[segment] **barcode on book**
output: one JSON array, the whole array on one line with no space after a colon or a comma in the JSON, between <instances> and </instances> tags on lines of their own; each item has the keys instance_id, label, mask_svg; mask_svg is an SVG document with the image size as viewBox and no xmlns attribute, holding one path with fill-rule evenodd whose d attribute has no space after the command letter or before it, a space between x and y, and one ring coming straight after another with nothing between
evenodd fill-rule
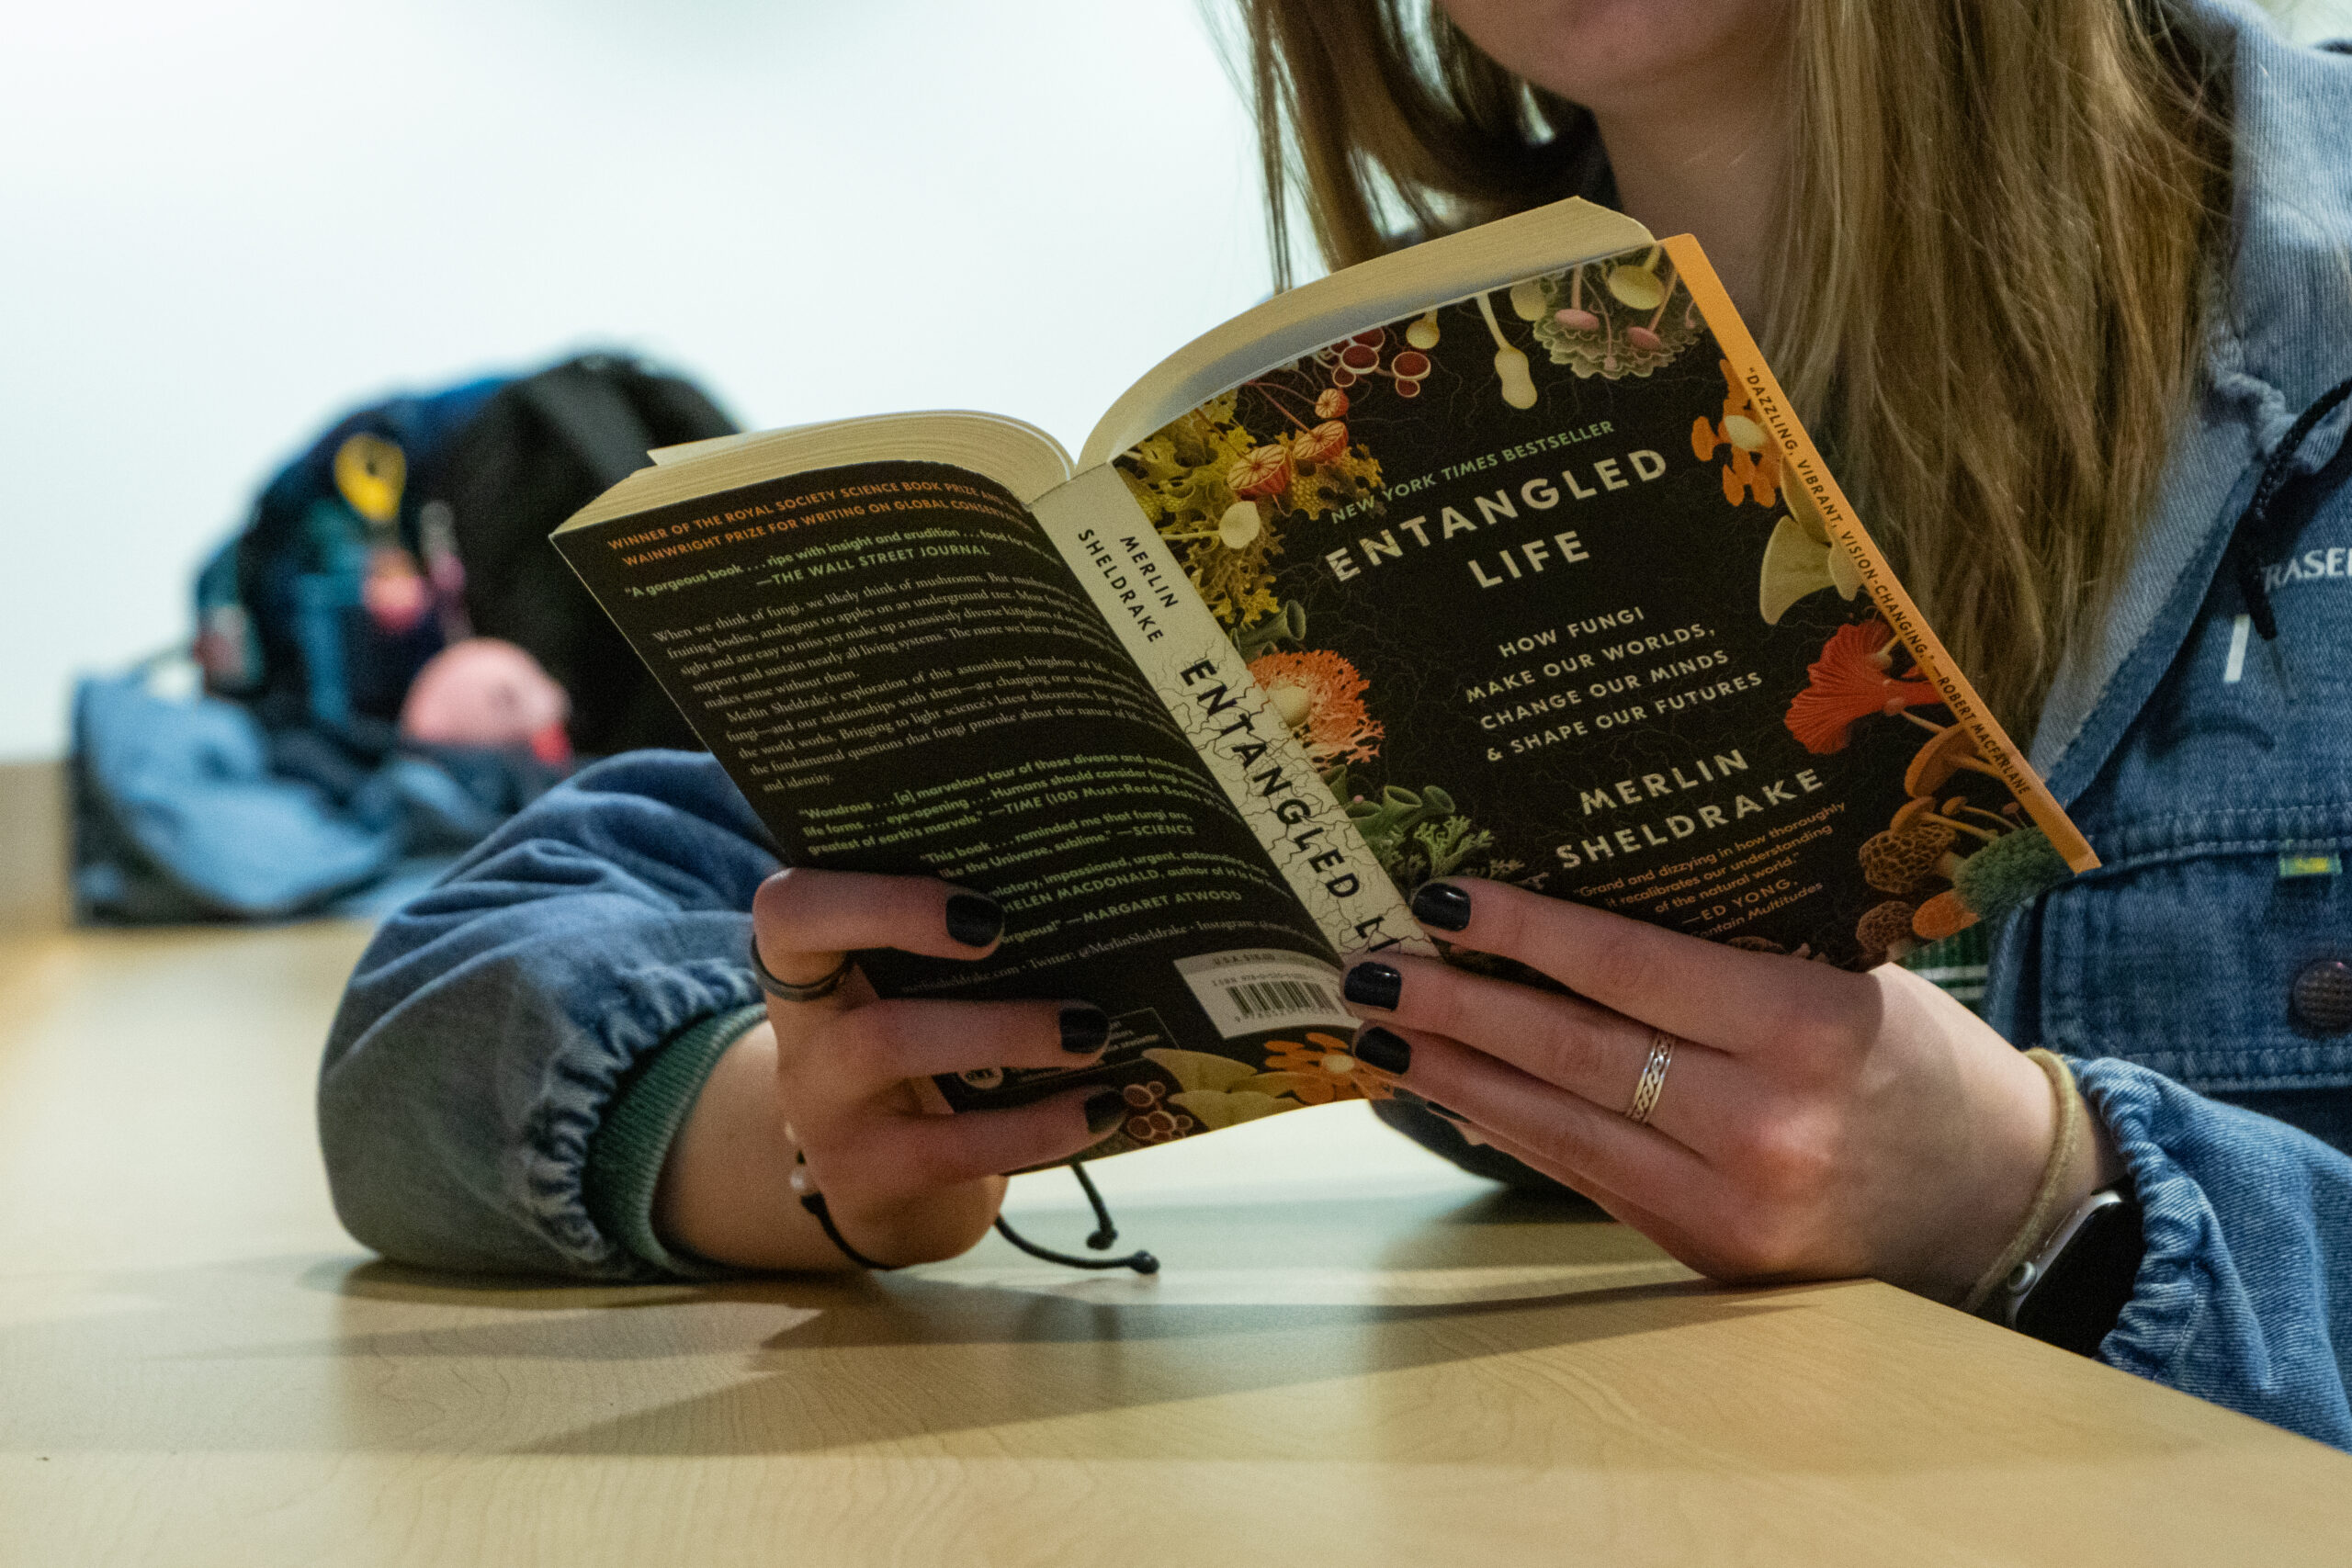
<instances>
[{"instance_id":1,"label":"barcode on book","mask_svg":"<svg viewBox=\"0 0 2352 1568\"><path fill-rule=\"evenodd\" d=\"M1227 997L1244 1020L1252 1021L1319 1010L1329 1012L1341 1010L1339 998L1327 987L1304 980L1283 979L1250 982L1227 987Z\"/></svg>"},{"instance_id":2,"label":"barcode on book","mask_svg":"<svg viewBox=\"0 0 2352 1568\"><path fill-rule=\"evenodd\" d=\"M1257 949L1212 953L1180 961L1176 967L1224 1039L1230 1039L1273 1030L1319 1028L1351 1034L1357 1023L1342 1006L1334 968L1308 956L1281 950Z\"/></svg>"}]
</instances>

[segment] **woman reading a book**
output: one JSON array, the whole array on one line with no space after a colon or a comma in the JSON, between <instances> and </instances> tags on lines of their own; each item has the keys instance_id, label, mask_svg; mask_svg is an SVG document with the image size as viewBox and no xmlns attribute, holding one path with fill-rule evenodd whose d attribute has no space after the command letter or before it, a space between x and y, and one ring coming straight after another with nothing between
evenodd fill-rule
<instances>
[{"instance_id":1,"label":"woman reading a book","mask_svg":"<svg viewBox=\"0 0 2352 1568\"><path fill-rule=\"evenodd\" d=\"M1257 0L1248 7L1272 189L1298 188L1327 258L1345 265L1394 243L1579 193L1701 240L1931 619L2109 862L2007 921L1992 963L1983 1019L1898 965L1860 974L1712 944L1496 884L1436 882L1414 898L1425 925L1559 981L1573 998L1408 958L1370 958L1349 972L1362 1057L1437 1108L1410 1129L1449 1153L1575 1187L1706 1273L1730 1280L1868 1275L1980 1311L2035 1310L2111 1363L2350 1447L2344 1360L2352 1338L2352 907L2340 856L2352 833L2352 476L2351 58L2291 49L2232 0L2054 0L2032 6L1903 0L1451 0L1426 18L1402 0ZM321 1116L340 1211L362 1240L414 1262L623 1277L947 1257L985 1233L1010 1170L1081 1152L1105 1122L1083 1090L1014 1111L921 1118L900 1087L910 1076L1091 1059L1106 1023L1084 1003L877 1002L842 955L865 947L980 957L1000 930L988 900L933 882L776 869L750 812L708 759L650 752L605 765L536 805L379 936L330 1041ZM763 976L742 961L748 908Z\"/></svg>"}]
</instances>

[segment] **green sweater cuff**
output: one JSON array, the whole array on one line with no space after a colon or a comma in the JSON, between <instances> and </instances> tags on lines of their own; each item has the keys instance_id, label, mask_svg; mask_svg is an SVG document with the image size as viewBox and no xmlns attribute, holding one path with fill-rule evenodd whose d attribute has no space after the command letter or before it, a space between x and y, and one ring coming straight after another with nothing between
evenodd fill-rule
<instances>
[{"instance_id":1,"label":"green sweater cuff","mask_svg":"<svg viewBox=\"0 0 2352 1568\"><path fill-rule=\"evenodd\" d=\"M585 1207L599 1228L638 1258L668 1275L699 1279L719 1277L728 1271L705 1260L666 1247L655 1232L651 1212L658 1181L672 1144L718 1060L736 1041L765 1017L764 1006L754 1005L706 1018L653 1051L620 1087L589 1147L583 1182Z\"/></svg>"}]
</instances>

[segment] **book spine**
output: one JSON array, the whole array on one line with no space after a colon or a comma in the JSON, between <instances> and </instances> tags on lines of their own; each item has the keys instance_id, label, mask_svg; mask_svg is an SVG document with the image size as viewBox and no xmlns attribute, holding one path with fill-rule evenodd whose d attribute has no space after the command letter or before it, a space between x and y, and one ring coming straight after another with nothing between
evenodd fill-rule
<instances>
[{"instance_id":1,"label":"book spine","mask_svg":"<svg viewBox=\"0 0 2352 1568\"><path fill-rule=\"evenodd\" d=\"M1252 830L1291 890L1335 950L1345 957L1394 946L1429 956L1435 953L1399 893L1196 592L1114 469L1106 466L1087 471L1032 503L1032 511L1146 681Z\"/></svg>"},{"instance_id":2,"label":"book spine","mask_svg":"<svg viewBox=\"0 0 2352 1568\"><path fill-rule=\"evenodd\" d=\"M1747 388L1761 423L1781 457L1785 486L1802 486L1832 537L1847 554L1874 604L1968 732L1981 759L1995 769L2073 871L2079 874L2098 867L2099 859L1955 664L1861 524L1805 431L1695 240L1681 234L1663 243L1740 382Z\"/></svg>"}]
</instances>

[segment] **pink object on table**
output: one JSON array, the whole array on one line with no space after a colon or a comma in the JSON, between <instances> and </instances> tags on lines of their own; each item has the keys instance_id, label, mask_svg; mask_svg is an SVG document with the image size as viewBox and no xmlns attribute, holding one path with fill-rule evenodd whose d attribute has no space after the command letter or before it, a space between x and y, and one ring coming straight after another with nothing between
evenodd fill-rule
<instances>
[{"instance_id":1,"label":"pink object on table","mask_svg":"<svg viewBox=\"0 0 2352 1568\"><path fill-rule=\"evenodd\" d=\"M502 639L476 637L457 642L435 656L417 675L402 705L399 728L404 736L428 743L494 747L526 745L542 761L567 761L572 753L565 728L570 705L567 694L525 649Z\"/></svg>"}]
</instances>

